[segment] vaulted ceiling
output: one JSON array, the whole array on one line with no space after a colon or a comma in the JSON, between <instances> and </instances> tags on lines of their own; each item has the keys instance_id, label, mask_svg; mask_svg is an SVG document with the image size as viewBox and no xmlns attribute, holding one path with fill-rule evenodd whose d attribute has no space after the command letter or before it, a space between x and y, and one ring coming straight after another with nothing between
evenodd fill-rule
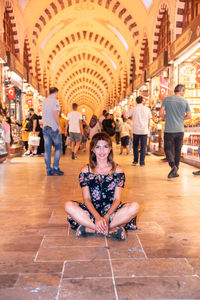
<instances>
[{"instance_id":1,"label":"vaulted ceiling","mask_svg":"<svg viewBox=\"0 0 200 300\"><path fill-rule=\"evenodd\" d=\"M19 0L22 8L26 24L29 34L29 40L32 46L33 51L39 58L41 69L46 70L48 76L52 83L60 89L60 96L63 100L63 105L66 111L72 102L77 102L81 105L87 106L90 110L95 112L109 104L110 97L119 80L123 80L124 74L129 68L131 56L139 56L140 47L139 45L142 38L143 20L141 23L141 15L144 19L147 13L144 3L140 0L120 0L122 1L113 0ZM151 1L145 0L147 6Z\"/></svg>"}]
</instances>

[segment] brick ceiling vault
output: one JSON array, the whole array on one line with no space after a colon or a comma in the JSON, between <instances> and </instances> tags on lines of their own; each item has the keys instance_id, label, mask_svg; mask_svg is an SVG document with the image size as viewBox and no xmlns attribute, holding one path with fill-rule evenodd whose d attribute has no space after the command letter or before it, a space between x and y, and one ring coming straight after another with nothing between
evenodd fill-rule
<instances>
[{"instance_id":1,"label":"brick ceiling vault","mask_svg":"<svg viewBox=\"0 0 200 300\"><path fill-rule=\"evenodd\" d=\"M69 106L74 101L87 105L94 111L98 107L106 105L110 93L117 84L123 73L125 68L129 69L130 60L135 51L139 46L140 32L130 5L132 0L123 0L119 1L115 0L43 0L42 3L38 0L29 0L24 12L27 24L31 33L32 48L37 54L38 65L41 64L41 78L44 78L44 69L45 71L45 78L51 78L51 84L56 85L61 92L60 95L64 103ZM32 58L36 62L36 56Z\"/></svg>"}]
</instances>

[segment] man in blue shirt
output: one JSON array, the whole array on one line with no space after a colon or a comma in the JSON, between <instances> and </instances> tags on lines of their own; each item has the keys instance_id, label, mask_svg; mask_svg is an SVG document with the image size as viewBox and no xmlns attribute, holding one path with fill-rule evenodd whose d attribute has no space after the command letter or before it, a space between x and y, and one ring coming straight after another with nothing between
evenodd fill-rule
<instances>
[{"instance_id":1,"label":"man in blue shirt","mask_svg":"<svg viewBox=\"0 0 200 300\"><path fill-rule=\"evenodd\" d=\"M180 161L181 155L181 150L183 141L184 133L184 120L191 118L191 114L189 105L186 99L183 98L185 91L185 86L179 83L174 90L174 95L166 97L163 100L160 111L160 118L165 119L164 142L164 149L166 156L168 162L171 168L171 170L168 175L168 178L178 177L179 175L177 173ZM172 148L174 145L174 155L172 149Z\"/></svg>"}]
</instances>

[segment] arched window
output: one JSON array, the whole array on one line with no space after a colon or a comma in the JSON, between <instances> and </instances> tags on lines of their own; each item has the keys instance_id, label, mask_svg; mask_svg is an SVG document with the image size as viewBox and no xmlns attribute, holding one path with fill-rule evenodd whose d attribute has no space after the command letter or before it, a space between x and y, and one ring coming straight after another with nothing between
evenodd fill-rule
<instances>
[{"instance_id":1,"label":"arched window","mask_svg":"<svg viewBox=\"0 0 200 300\"><path fill-rule=\"evenodd\" d=\"M199 15L200 15L200 0L185 0L184 14L183 19L183 29L185 29L191 22L191 21Z\"/></svg>"},{"instance_id":2,"label":"arched window","mask_svg":"<svg viewBox=\"0 0 200 300\"><path fill-rule=\"evenodd\" d=\"M168 47L170 43L171 39L170 24L168 12L166 9L165 12L163 14L161 21L159 34L158 43L158 51L157 53L158 55L165 50L167 50Z\"/></svg>"},{"instance_id":3,"label":"arched window","mask_svg":"<svg viewBox=\"0 0 200 300\"><path fill-rule=\"evenodd\" d=\"M3 23L4 33L4 40L5 46L7 51L9 51L13 54L16 55L15 50L15 45L14 40L13 29L9 12L7 11L9 10L5 10L4 15Z\"/></svg>"},{"instance_id":4,"label":"arched window","mask_svg":"<svg viewBox=\"0 0 200 300\"><path fill-rule=\"evenodd\" d=\"M29 60L29 58L28 47L26 39L24 42L23 58L23 62L24 66L28 72L30 71Z\"/></svg>"},{"instance_id":5,"label":"arched window","mask_svg":"<svg viewBox=\"0 0 200 300\"><path fill-rule=\"evenodd\" d=\"M148 41L149 40L145 39L144 50L143 62L142 69L144 69L148 67L149 63L149 48Z\"/></svg>"}]
</instances>

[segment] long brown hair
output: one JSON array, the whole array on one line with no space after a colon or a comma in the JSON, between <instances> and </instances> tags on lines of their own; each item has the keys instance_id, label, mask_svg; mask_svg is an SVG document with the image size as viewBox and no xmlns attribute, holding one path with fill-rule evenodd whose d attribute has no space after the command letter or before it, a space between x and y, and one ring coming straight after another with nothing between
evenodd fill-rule
<instances>
[{"instance_id":1,"label":"long brown hair","mask_svg":"<svg viewBox=\"0 0 200 300\"><path fill-rule=\"evenodd\" d=\"M93 151L96 146L98 142L102 140L108 143L109 148L111 149L109 154L107 158L107 162L111 164L112 168L112 173L115 169L116 165L113 159L113 155L112 142L108 134L104 132L100 132L102 133L96 133L93 137L90 144L89 162L90 167L93 171L97 165L96 155Z\"/></svg>"}]
</instances>

